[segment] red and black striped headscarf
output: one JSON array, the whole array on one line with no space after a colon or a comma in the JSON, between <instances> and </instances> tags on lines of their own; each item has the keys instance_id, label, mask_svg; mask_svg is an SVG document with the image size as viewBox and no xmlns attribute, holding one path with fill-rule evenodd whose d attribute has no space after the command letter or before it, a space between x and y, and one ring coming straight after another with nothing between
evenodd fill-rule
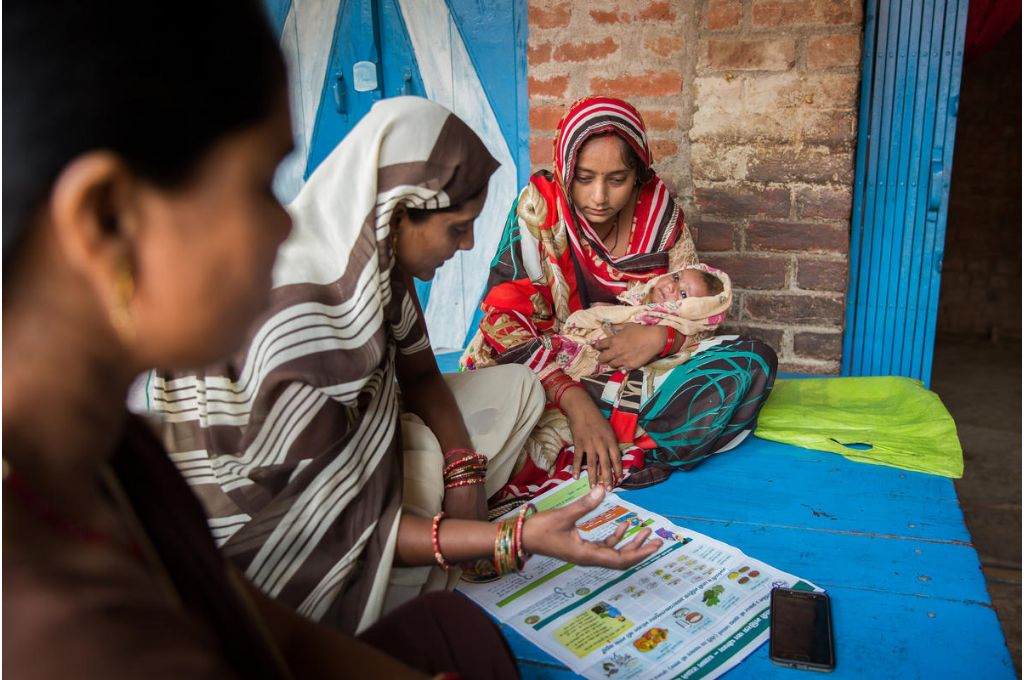
<instances>
[{"instance_id":1,"label":"red and black striped headscarf","mask_svg":"<svg viewBox=\"0 0 1024 680\"><path fill-rule=\"evenodd\" d=\"M593 251L603 263L620 271L652 274L667 266L667 252L675 242L684 227L683 214L664 182L651 170L653 160L642 116L631 104L619 99L608 97L587 97L574 103L559 123L554 141L554 157L555 179L561 189L576 229L569 230L574 247L579 248L578 235L587 241ZM612 257L587 221L572 204L571 185L579 153L586 141L595 136L608 133L615 134L627 143L642 163L650 178L640 187L634 212L635 224L627 251L622 257Z\"/></svg>"}]
</instances>

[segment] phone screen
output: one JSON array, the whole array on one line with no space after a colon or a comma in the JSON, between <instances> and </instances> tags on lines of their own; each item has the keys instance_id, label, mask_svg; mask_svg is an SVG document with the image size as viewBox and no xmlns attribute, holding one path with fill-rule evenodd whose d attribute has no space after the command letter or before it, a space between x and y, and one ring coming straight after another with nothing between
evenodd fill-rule
<instances>
[{"instance_id":1,"label":"phone screen","mask_svg":"<svg viewBox=\"0 0 1024 680\"><path fill-rule=\"evenodd\" d=\"M772 591L771 614L770 657L775 660L826 668L834 667L829 601L827 595L779 588Z\"/></svg>"}]
</instances>

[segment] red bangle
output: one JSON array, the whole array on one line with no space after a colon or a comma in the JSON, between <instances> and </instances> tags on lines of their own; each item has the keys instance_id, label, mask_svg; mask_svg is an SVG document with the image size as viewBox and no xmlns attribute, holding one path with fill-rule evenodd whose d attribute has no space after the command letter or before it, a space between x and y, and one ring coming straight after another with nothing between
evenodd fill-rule
<instances>
[{"instance_id":1,"label":"red bangle","mask_svg":"<svg viewBox=\"0 0 1024 680\"><path fill-rule=\"evenodd\" d=\"M572 379L561 370L554 370L541 380L542 385L545 389L549 390L557 386L566 382L572 382Z\"/></svg>"},{"instance_id":2,"label":"red bangle","mask_svg":"<svg viewBox=\"0 0 1024 680\"><path fill-rule=\"evenodd\" d=\"M556 389L554 390L554 394L552 399L552 403L561 408L561 401L565 393L569 391L570 389L575 388L583 389L583 386L573 381L570 380L566 383L561 385Z\"/></svg>"},{"instance_id":3,"label":"red bangle","mask_svg":"<svg viewBox=\"0 0 1024 680\"><path fill-rule=\"evenodd\" d=\"M435 515L432 522L431 534L434 557L439 566L446 571L450 569L452 565L446 561L441 552L439 541L439 531L441 520L446 516L443 511Z\"/></svg>"},{"instance_id":4,"label":"red bangle","mask_svg":"<svg viewBox=\"0 0 1024 680\"><path fill-rule=\"evenodd\" d=\"M447 476L461 469L470 469L486 471L488 460L485 455L473 453L473 454L452 461L446 464L442 471L443 475Z\"/></svg>"},{"instance_id":5,"label":"red bangle","mask_svg":"<svg viewBox=\"0 0 1024 680\"><path fill-rule=\"evenodd\" d=\"M453 481L445 484L444 488L447 489L461 488L462 487L476 485L485 483L485 479L483 478L474 477L465 479Z\"/></svg>"},{"instance_id":6,"label":"red bangle","mask_svg":"<svg viewBox=\"0 0 1024 680\"><path fill-rule=\"evenodd\" d=\"M666 342L659 356L660 357L667 357L673 353L675 343L679 334L676 329L670 326L665 326L667 333Z\"/></svg>"},{"instance_id":7,"label":"red bangle","mask_svg":"<svg viewBox=\"0 0 1024 680\"><path fill-rule=\"evenodd\" d=\"M520 511L515 529L515 546L519 569L521 570L530 556L523 547L522 537L525 520L537 512L536 507L531 503L526 503Z\"/></svg>"}]
</instances>

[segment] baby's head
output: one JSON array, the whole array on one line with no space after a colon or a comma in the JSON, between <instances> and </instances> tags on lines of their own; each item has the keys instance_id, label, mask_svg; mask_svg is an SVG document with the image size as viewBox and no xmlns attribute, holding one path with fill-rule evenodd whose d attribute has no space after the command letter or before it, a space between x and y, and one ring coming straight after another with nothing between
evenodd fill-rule
<instances>
[{"instance_id":1,"label":"baby's head","mask_svg":"<svg viewBox=\"0 0 1024 680\"><path fill-rule=\"evenodd\" d=\"M709 272L698 269L684 269L661 276L654 284L649 291L645 303L663 303L677 301L692 297L704 297L716 295L723 292L724 286L719 278Z\"/></svg>"}]
</instances>

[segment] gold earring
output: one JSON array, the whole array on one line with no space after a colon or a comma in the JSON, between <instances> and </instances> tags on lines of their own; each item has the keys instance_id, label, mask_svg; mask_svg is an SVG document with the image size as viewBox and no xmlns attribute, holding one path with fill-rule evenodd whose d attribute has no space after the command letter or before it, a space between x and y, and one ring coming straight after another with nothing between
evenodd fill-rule
<instances>
[{"instance_id":1,"label":"gold earring","mask_svg":"<svg viewBox=\"0 0 1024 680\"><path fill-rule=\"evenodd\" d=\"M131 305L135 292L135 283L132 269L126 258L122 265L119 269L115 283L115 303L110 315L112 323L116 331L123 341L132 340L135 331Z\"/></svg>"}]
</instances>

